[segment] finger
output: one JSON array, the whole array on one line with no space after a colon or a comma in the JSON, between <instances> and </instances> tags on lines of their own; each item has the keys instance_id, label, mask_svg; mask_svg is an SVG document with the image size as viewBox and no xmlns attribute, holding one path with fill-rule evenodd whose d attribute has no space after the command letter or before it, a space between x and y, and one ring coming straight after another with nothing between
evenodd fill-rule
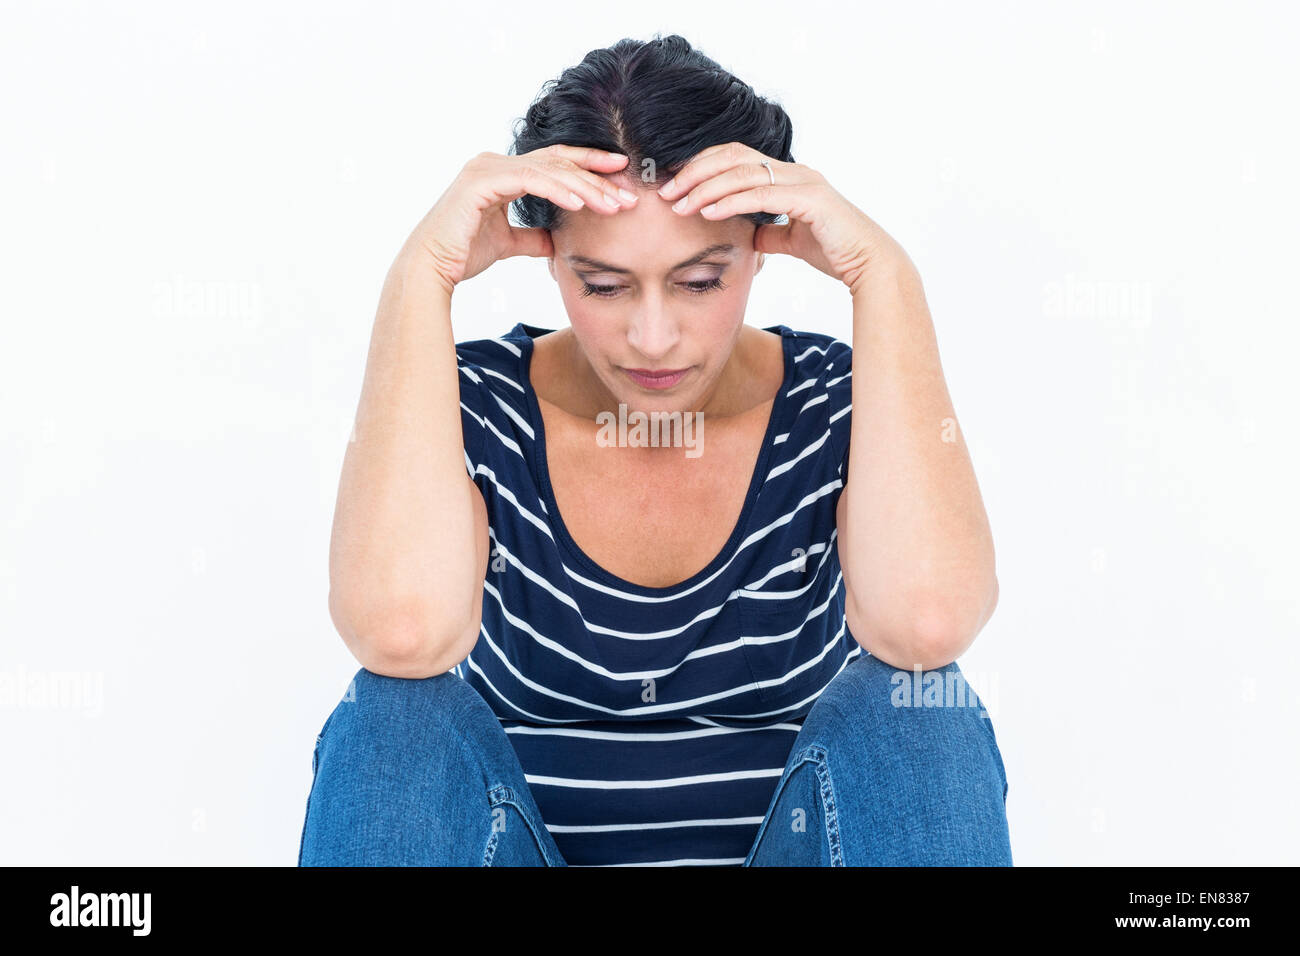
<instances>
[{"instance_id":1,"label":"finger","mask_svg":"<svg viewBox=\"0 0 1300 956\"><path fill-rule=\"evenodd\" d=\"M785 213L791 220L803 218L808 207L808 197L804 186L773 186L766 182L759 186L727 195L712 204L701 207L700 214L706 219L716 221L739 215L758 212L780 215Z\"/></svg>"},{"instance_id":2,"label":"finger","mask_svg":"<svg viewBox=\"0 0 1300 956\"><path fill-rule=\"evenodd\" d=\"M595 168L605 172L616 171L624 166L630 159L625 155L591 147L580 147L563 144L554 144L524 155L550 154L560 157L585 168Z\"/></svg>"},{"instance_id":3,"label":"finger","mask_svg":"<svg viewBox=\"0 0 1300 956\"><path fill-rule=\"evenodd\" d=\"M730 194L771 184L771 179L766 168L756 162L745 162L725 167L721 171L697 184L679 198L672 207L673 211L683 216L690 215ZM797 181L788 177L782 185L796 185Z\"/></svg>"},{"instance_id":4,"label":"finger","mask_svg":"<svg viewBox=\"0 0 1300 956\"><path fill-rule=\"evenodd\" d=\"M518 256L541 257L549 258L555 254L551 232L544 228L527 228L510 226L509 231L509 246L500 258L508 258Z\"/></svg>"},{"instance_id":5,"label":"finger","mask_svg":"<svg viewBox=\"0 0 1300 956\"><path fill-rule=\"evenodd\" d=\"M620 192L620 188L606 179L566 160L557 158L550 160L539 159L534 161L543 173L565 183L571 191L579 195L587 206L595 211L610 213L616 212L623 208L631 208L637 201L636 194L626 190Z\"/></svg>"},{"instance_id":6,"label":"finger","mask_svg":"<svg viewBox=\"0 0 1300 956\"><path fill-rule=\"evenodd\" d=\"M534 195L548 200L565 209L576 210L584 207L586 202L581 195L576 193L571 184L553 175L535 160L521 157L495 155L491 159L491 173L484 188L484 199L486 203L496 206L511 202L526 194Z\"/></svg>"},{"instance_id":7,"label":"finger","mask_svg":"<svg viewBox=\"0 0 1300 956\"><path fill-rule=\"evenodd\" d=\"M732 142L709 147L699 152L675 174L671 181L660 188L659 193L662 198L670 199L680 196L699 183L730 167L745 163L755 163L769 158L744 144Z\"/></svg>"},{"instance_id":8,"label":"finger","mask_svg":"<svg viewBox=\"0 0 1300 956\"><path fill-rule=\"evenodd\" d=\"M562 208L575 211L586 206L608 214L630 207L637 201L636 195L628 191L626 196L598 174L587 170L584 164L614 172L627 163L627 157L599 149L556 144L520 155L481 154L481 158L489 158L511 172L508 184L493 184L494 203L512 202L525 194L532 194L549 200Z\"/></svg>"},{"instance_id":9,"label":"finger","mask_svg":"<svg viewBox=\"0 0 1300 956\"><path fill-rule=\"evenodd\" d=\"M794 255L791 243L793 222L782 224L763 224L756 229L753 240L754 249L759 252L774 254Z\"/></svg>"},{"instance_id":10,"label":"finger","mask_svg":"<svg viewBox=\"0 0 1300 956\"><path fill-rule=\"evenodd\" d=\"M691 157L686 164L681 168L685 169L692 164L705 159L729 148L740 147L749 149L742 144L728 142L714 145L701 150Z\"/></svg>"}]
</instances>

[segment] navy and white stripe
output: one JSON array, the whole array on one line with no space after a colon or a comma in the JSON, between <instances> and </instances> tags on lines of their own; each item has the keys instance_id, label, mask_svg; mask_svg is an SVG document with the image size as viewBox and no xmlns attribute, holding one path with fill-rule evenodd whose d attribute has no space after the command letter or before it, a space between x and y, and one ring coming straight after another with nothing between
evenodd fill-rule
<instances>
[{"instance_id":1,"label":"navy and white stripe","mask_svg":"<svg viewBox=\"0 0 1300 956\"><path fill-rule=\"evenodd\" d=\"M609 574L580 550L563 524L548 479L542 418L528 376L534 338L553 330L518 323L504 337L457 343L466 469L486 499L491 544L479 638L470 655L453 669L488 701L514 746L546 826L570 865L740 865L749 851L804 717L829 681L862 650L846 628L844 589L836 545L835 508L846 476L851 406L851 347L829 336L777 326L766 329L782 336L786 369L741 516L728 542L709 565L685 581L667 588L645 587Z\"/></svg>"}]
</instances>

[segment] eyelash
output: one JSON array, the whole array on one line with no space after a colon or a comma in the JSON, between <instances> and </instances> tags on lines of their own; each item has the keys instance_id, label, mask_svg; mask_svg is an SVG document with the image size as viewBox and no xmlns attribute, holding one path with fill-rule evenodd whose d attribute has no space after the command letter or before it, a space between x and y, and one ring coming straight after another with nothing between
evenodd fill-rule
<instances>
[{"instance_id":1,"label":"eyelash","mask_svg":"<svg viewBox=\"0 0 1300 956\"><path fill-rule=\"evenodd\" d=\"M724 289L728 286L726 286L719 277L709 280L701 280L682 284L688 287L689 293L695 295L704 295L716 290ZM624 287L615 285L611 286L593 285L584 281L581 296L587 296L594 295L601 298L614 298L614 291Z\"/></svg>"}]
</instances>

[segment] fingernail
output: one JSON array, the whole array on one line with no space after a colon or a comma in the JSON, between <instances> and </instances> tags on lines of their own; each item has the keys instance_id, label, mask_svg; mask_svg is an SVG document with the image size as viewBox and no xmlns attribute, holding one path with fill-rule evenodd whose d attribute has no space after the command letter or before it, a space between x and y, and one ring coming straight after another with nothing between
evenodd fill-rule
<instances>
[{"instance_id":1,"label":"fingernail","mask_svg":"<svg viewBox=\"0 0 1300 956\"><path fill-rule=\"evenodd\" d=\"M635 201L638 197L630 191L624 188L620 187L618 191L620 196L627 201Z\"/></svg>"},{"instance_id":2,"label":"fingernail","mask_svg":"<svg viewBox=\"0 0 1300 956\"><path fill-rule=\"evenodd\" d=\"M707 215L713 213L716 208L716 204L711 204L701 209L701 213Z\"/></svg>"},{"instance_id":3,"label":"fingernail","mask_svg":"<svg viewBox=\"0 0 1300 956\"><path fill-rule=\"evenodd\" d=\"M673 178L659 188L660 194L665 196L671 192L675 185L675 178Z\"/></svg>"},{"instance_id":4,"label":"fingernail","mask_svg":"<svg viewBox=\"0 0 1300 956\"><path fill-rule=\"evenodd\" d=\"M674 212L681 212L687 204L689 196L684 196L674 204L672 208Z\"/></svg>"},{"instance_id":5,"label":"fingernail","mask_svg":"<svg viewBox=\"0 0 1300 956\"><path fill-rule=\"evenodd\" d=\"M618 199L609 193L602 193L603 197L608 205L612 208L621 208Z\"/></svg>"}]
</instances>

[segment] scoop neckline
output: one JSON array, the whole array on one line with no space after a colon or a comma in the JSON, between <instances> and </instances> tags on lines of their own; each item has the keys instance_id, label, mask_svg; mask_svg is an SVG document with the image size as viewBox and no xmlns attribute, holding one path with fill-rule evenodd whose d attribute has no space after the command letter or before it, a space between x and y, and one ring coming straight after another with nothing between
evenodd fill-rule
<instances>
[{"instance_id":1,"label":"scoop neckline","mask_svg":"<svg viewBox=\"0 0 1300 956\"><path fill-rule=\"evenodd\" d=\"M707 565L685 580L663 587L648 586L624 579L603 567L583 551L570 534L560 512L550 480L545 438L545 426L530 375L534 339L557 330L517 323L516 330L522 332L519 359L519 375L526 397L526 409L534 436L528 461L535 481L539 487L549 523L557 539L575 562L595 579L609 586L647 597L666 597L691 588L713 575L729 558L746 533L759 491L767 473L776 434L784 417L795 368L791 345L795 332L784 324L761 328L765 331L781 334L784 369L782 384L773 401L759 454L746 494L744 505L729 537L721 549Z\"/></svg>"}]
</instances>

